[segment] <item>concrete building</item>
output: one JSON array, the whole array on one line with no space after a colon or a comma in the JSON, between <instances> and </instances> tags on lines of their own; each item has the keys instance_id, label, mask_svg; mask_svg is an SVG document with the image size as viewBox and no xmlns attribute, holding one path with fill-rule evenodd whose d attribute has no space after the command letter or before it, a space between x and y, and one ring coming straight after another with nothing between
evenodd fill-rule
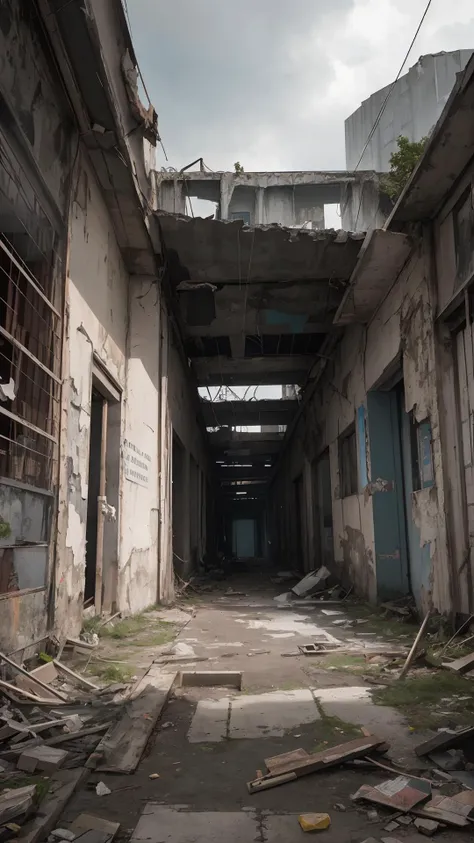
<instances>
[{"instance_id":1,"label":"concrete building","mask_svg":"<svg viewBox=\"0 0 474 843\"><path fill-rule=\"evenodd\" d=\"M195 197L214 202L216 206L216 219L233 221L240 220L246 225L266 225L277 224L292 228L311 230L325 230L325 205L336 205L340 206L341 228L348 231L359 231L382 225L390 209L390 204L385 196L380 193L380 183L377 173L373 171L347 172L343 171L325 172L317 171L241 173L219 172L206 172L203 167L200 171L172 172L163 170L155 173L158 208L169 212L186 214L186 201Z\"/></svg>"},{"instance_id":2,"label":"concrete building","mask_svg":"<svg viewBox=\"0 0 474 843\"><path fill-rule=\"evenodd\" d=\"M120 0L83 0L58 6L45 0L19 4L9 0L2 5L0 44L4 59L1 77L0 162L1 359L0 374L0 649L8 651L29 646L53 630L61 637L80 632L84 606L92 605L98 613L116 608L128 614L173 597L172 481L194 491L191 500L183 492L179 532L181 565L189 565L203 554L207 524L205 500L209 470L203 427L197 420L198 400L175 324L165 282L159 234L150 215L152 188L149 171L158 134L156 112L151 104L143 105L138 98L136 61ZM180 449L181 457L179 468L172 451Z\"/></svg>"},{"instance_id":3,"label":"concrete building","mask_svg":"<svg viewBox=\"0 0 474 843\"><path fill-rule=\"evenodd\" d=\"M472 54L472 50L459 50L421 56L416 64L396 82L384 109L381 119L361 159L361 155L389 91L392 86L388 85L373 94L352 114L345 121L346 166L348 170L374 170L380 173L390 170L390 155L397 150L397 139L400 135L408 137L410 141L418 141L430 134L441 114L456 81L457 75L464 69Z\"/></svg>"},{"instance_id":4,"label":"concrete building","mask_svg":"<svg viewBox=\"0 0 474 843\"><path fill-rule=\"evenodd\" d=\"M324 562L369 600L413 594L421 613L431 606L444 614L473 612L472 436L473 394L471 282L473 277L471 180L473 173L474 58L458 80L421 162L384 228L368 225L381 210L376 174L153 174L153 146L159 138L155 108L138 99L136 59L120 0L82 0L57 6L45 0L19 4L9 0L2 7L0 42L5 60L0 82L0 264L2 269L0 344L0 650L24 655L50 634L78 635L87 605L98 615L118 611L129 614L173 599L175 577L185 577L221 552L308 570ZM356 232L321 229L323 205L349 195ZM183 214L187 192L216 200L219 219L194 219ZM250 400L200 398L196 387L249 387ZM262 384L281 388L281 398L261 399L254 389ZM372 218L361 199L372 201ZM371 231L360 230L360 215Z\"/></svg>"}]
</instances>

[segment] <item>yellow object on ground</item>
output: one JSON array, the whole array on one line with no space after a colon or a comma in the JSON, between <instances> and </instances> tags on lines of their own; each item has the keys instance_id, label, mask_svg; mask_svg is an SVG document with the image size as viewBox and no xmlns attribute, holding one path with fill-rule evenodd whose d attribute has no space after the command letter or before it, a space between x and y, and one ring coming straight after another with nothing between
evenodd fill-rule
<instances>
[{"instance_id":1,"label":"yellow object on ground","mask_svg":"<svg viewBox=\"0 0 474 843\"><path fill-rule=\"evenodd\" d=\"M299 816L298 819L300 825L303 831L308 832L327 829L331 823L330 816L326 813L307 813Z\"/></svg>"}]
</instances>

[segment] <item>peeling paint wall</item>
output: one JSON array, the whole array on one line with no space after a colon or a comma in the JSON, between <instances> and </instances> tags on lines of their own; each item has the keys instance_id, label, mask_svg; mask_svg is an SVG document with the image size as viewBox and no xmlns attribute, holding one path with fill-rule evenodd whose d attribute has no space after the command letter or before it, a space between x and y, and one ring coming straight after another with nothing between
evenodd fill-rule
<instances>
[{"instance_id":1,"label":"peeling paint wall","mask_svg":"<svg viewBox=\"0 0 474 843\"><path fill-rule=\"evenodd\" d=\"M445 496L444 507L447 514L447 538L449 549L445 589L450 588L455 612L466 614L474 613L474 550L472 537L474 533L474 453L473 436L474 400L472 302L472 280L461 271L463 263L472 261L472 180L474 171L474 159L468 165L440 210L434 225L434 255L437 283L437 358L441 396L439 421L441 434L443 465L445 476ZM465 216L461 223L457 218L457 209L464 207Z\"/></svg>"},{"instance_id":2,"label":"peeling paint wall","mask_svg":"<svg viewBox=\"0 0 474 843\"><path fill-rule=\"evenodd\" d=\"M65 331L61 471L61 488L59 506L58 555L56 575L56 630L76 634L81 628L84 589L92 377L92 366L94 354L121 389L125 392L129 278L124 266L116 241L111 221L95 177L85 158L80 158L71 212L67 320Z\"/></svg>"},{"instance_id":3,"label":"peeling paint wall","mask_svg":"<svg viewBox=\"0 0 474 843\"><path fill-rule=\"evenodd\" d=\"M118 607L128 613L135 613L156 602L158 597L159 531L159 472L158 453L159 431L159 385L160 303L158 287L154 280L133 278L130 282L130 321L127 368L127 382L124 438L141 450L139 461L149 463L148 480L146 485L134 482L127 477L123 478L121 510L121 542L118 579Z\"/></svg>"},{"instance_id":4,"label":"peeling paint wall","mask_svg":"<svg viewBox=\"0 0 474 843\"><path fill-rule=\"evenodd\" d=\"M429 419L432 429L433 443L434 486L412 494L407 514L419 526L420 554L426 562L427 547L429 564L423 575L423 588L416 596L420 612L425 611L432 601L435 608L447 613L452 609L447 572L447 547L438 406L429 244L421 239L417 250L367 327L356 324L347 328L323 374L318 389L308 404L293 434L280 465L273 492L283 525L285 521L281 508L289 510L284 488L288 476L295 476L302 470L305 460L312 461L329 446L331 475L335 570L344 582L354 584L357 592L372 601L377 598L376 533L374 527L374 495L384 495L391 486L384 477L373 476L370 455L370 433L368 427L363 442L359 408L367 406L368 390L385 388L398 367L402 366L405 390L405 412L412 411L417 422ZM359 460L358 473L359 493L341 498L338 437L354 422L356 427ZM285 550L290 557L295 548L294 544ZM279 541L288 542L287 531ZM366 472L360 471L364 459Z\"/></svg>"}]
</instances>

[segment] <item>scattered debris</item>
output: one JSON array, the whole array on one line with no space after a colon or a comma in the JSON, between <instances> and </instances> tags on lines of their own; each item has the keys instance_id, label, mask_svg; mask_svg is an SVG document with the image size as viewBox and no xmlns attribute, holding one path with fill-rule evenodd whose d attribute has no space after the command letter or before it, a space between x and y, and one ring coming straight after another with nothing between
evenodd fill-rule
<instances>
[{"instance_id":1,"label":"scattered debris","mask_svg":"<svg viewBox=\"0 0 474 843\"><path fill-rule=\"evenodd\" d=\"M266 763L269 773L246 784L250 794L275 787L303 776L334 766L338 766L355 759L365 757L383 745L383 741L375 737L368 738L364 737L309 755L303 748L298 750L268 759Z\"/></svg>"},{"instance_id":2,"label":"scattered debris","mask_svg":"<svg viewBox=\"0 0 474 843\"><path fill-rule=\"evenodd\" d=\"M374 787L367 785L362 785L353 797L354 801L364 800L405 812L412 810L419 803L428 799L431 794L431 783L425 780L408 776L399 776L395 779L386 781Z\"/></svg>"},{"instance_id":3,"label":"scattered debris","mask_svg":"<svg viewBox=\"0 0 474 843\"><path fill-rule=\"evenodd\" d=\"M149 778L153 780L160 778L160 774L156 773L153 773L149 775Z\"/></svg>"},{"instance_id":4,"label":"scattered debris","mask_svg":"<svg viewBox=\"0 0 474 843\"><path fill-rule=\"evenodd\" d=\"M17 764L17 768L26 772L33 773L37 770L49 773L61 768L69 754L66 750L57 749L53 747L44 745L40 745L23 751L18 760Z\"/></svg>"},{"instance_id":5,"label":"scattered debris","mask_svg":"<svg viewBox=\"0 0 474 843\"><path fill-rule=\"evenodd\" d=\"M331 823L330 816L326 813L308 813L299 815L298 820L299 824L303 831L309 832L327 829Z\"/></svg>"},{"instance_id":6,"label":"scattered debris","mask_svg":"<svg viewBox=\"0 0 474 843\"><path fill-rule=\"evenodd\" d=\"M31 809L35 798L36 790L36 785L30 785L20 788L4 790L0 795L0 824L5 824L11 820L26 816Z\"/></svg>"},{"instance_id":7,"label":"scattered debris","mask_svg":"<svg viewBox=\"0 0 474 843\"><path fill-rule=\"evenodd\" d=\"M394 821L390 821L384 828L384 831L391 832L396 830L400 827L398 822Z\"/></svg>"},{"instance_id":8,"label":"scattered debris","mask_svg":"<svg viewBox=\"0 0 474 843\"><path fill-rule=\"evenodd\" d=\"M431 616L431 610L429 610L425 616L425 617L416 636L412 646L402 669L399 676L399 679L403 679L406 675L415 657L418 646L424 634Z\"/></svg>"},{"instance_id":9,"label":"scattered debris","mask_svg":"<svg viewBox=\"0 0 474 843\"><path fill-rule=\"evenodd\" d=\"M467 655L459 658L450 662L443 662L441 666L446 669L453 671L458 674L463 674L474 668L474 652Z\"/></svg>"},{"instance_id":10,"label":"scattered debris","mask_svg":"<svg viewBox=\"0 0 474 843\"><path fill-rule=\"evenodd\" d=\"M415 749L416 754L420 757L428 755L435 751L441 751L450 749L457 746L465 740L474 739L474 727L466 727L455 731L447 729L440 730L436 735L420 744Z\"/></svg>"},{"instance_id":11,"label":"scattered debris","mask_svg":"<svg viewBox=\"0 0 474 843\"><path fill-rule=\"evenodd\" d=\"M81 835L85 832L90 831L99 831L105 833L109 836L111 842L120 829L120 824L92 815L83 813L83 814L78 815L71 825L71 832L77 832L77 836Z\"/></svg>"},{"instance_id":12,"label":"scattered debris","mask_svg":"<svg viewBox=\"0 0 474 843\"><path fill-rule=\"evenodd\" d=\"M104 782L100 781L96 784L95 790L98 796L102 796L109 795L112 791L106 786Z\"/></svg>"},{"instance_id":13,"label":"scattered debris","mask_svg":"<svg viewBox=\"0 0 474 843\"><path fill-rule=\"evenodd\" d=\"M439 823L435 821L427 819L419 818L415 820L414 824L418 831L422 834L426 836L432 836L439 828Z\"/></svg>"},{"instance_id":14,"label":"scattered debris","mask_svg":"<svg viewBox=\"0 0 474 843\"><path fill-rule=\"evenodd\" d=\"M311 572L304 577L292 588L292 592L299 597L313 594L318 591L322 591L326 581L331 575L329 570L325 566L321 566L318 570Z\"/></svg>"}]
</instances>

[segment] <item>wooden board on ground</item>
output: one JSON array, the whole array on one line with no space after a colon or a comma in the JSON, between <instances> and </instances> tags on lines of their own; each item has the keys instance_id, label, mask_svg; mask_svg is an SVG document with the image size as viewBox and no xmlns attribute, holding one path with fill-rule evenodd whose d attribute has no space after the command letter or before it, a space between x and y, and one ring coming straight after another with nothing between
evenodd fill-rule
<instances>
[{"instance_id":1,"label":"wooden board on ground","mask_svg":"<svg viewBox=\"0 0 474 843\"><path fill-rule=\"evenodd\" d=\"M354 801L366 801L392 808L399 811L406 812L410 811L421 802L428 799L431 795L431 785L429 781L407 776L399 776L395 779L388 780L376 786L362 785L353 797Z\"/></svg>"},{"instance_id":2,"label":"wooden board on ground","mask_svg":"<svg viewBox=\"0 0 474 843\"><path fill-rule=\"evenodd\" d=\"M77 683L91 690L99 691L100 690L99 686L77 673L68 666L58 660L54 660L53 666L61 673L65 674L72 679Z\"/></svg>"},{"instance_id":3,"label":"wooden board on ground","mask_svg":"<svg viewBox=\"0 0 474 843\"><path fill-rule=\"evenodd\" d=\"M307 759L309 757L309 753L302 748L298 748L298 749L285 753L265 759L264 762L269 772L277 774L280 768L294 761L297 762Z\"/></svg>"},{"instance_id":4,"label":"wooden board on ground","mask_svg":"<svg viewBox=\"0 0 474 843\"><path fill-rule=\"evenodd\" d=\"M431 800L421 807L414 810L414 813L418 816L442 822L455 827L465 827L472 824L461 811L467 806L462 806L461 803L453 804L456 801L452 798L441 795L434 795ZM455 810L447 810L450 808L455 808Z\"/></svg>"},{"instance_id":5,"label":"wooden board on ground","mask_svg":"<svg viewBox=\"0 0 474 843\"><path fill-rule=\"evenodd\" d=\"M104 832L110 835L111 841L117 833L120 827L120 823L107 820L93 815L82 813L76 817L76 818L70 826L70 829L78 836L84 832L84 831L95 830Z\"/></svg>"},{"instance_id":6,"label":"wooden board on ground","mask_svg":"<svg viewBox=\"0 0 474 843\"><path fill-rule=\"evenodd\" d=\"M459 674L463 674L474 668L474 652L466 656L461 657L451 662L443 662L442 667L451 671L455 672Z\"/></svg>"},{"instance_id":7,"label":"wooden board on ground","mask_svg":"<svg viewBox=\"0 0 474 843\"><path fill-rule=\"evenodd\" d=\"M275 774L270 773L263 777L247 784L249 793L253 793L263 789L267 789L297 778L368 755L382 745L383 741L375 737L367 738L363 737L316 753L310 754L305 758L289 761L274 767ZM272 757L269 761L274 763L276 757Z\"/></svg>"},{"instance_id":8,"label":"wooden board on ground","mask_svg":"<svg viewBox=\"0 0 474 843\"><path fill-rule=\"evenodd\" d=\"M151 734L167 700L177 674L164 674L153 666L139 684L144 686L144 691L126 704L125 712L120 720L104 737L87 762L87 767L96 769L102 772L131 773L136 769Z\"/></svg>"},{"instance_id":9,"label":"wooden board on ground","mask_svg":"<svg viewBox=\"0 0 474 843\"><path fill-rule=\"evenodd\" d=\"M38 688L42 688L43 696L46 690L46 697L51 696L64 701L68 698L59 691L51 687L38 676L34 676L21 666L7 656L2 652L0 652L0 662L4 662L27 679L31 680L35 685L35 693L39 695Z\"/></svg>"},{"instance_id":10,"label":"wooden board on ground","mask_svg":"<svg viewBox=\"0 0 474 843\"><path fill-rule=\"evenodd\" d=\"M60 770L51 776L51 784L57 788L46 796L41 805L41 810L32 821L25 825L17 839L18 843L37 843L47 838L48 834L55 828L58 820L70 798L89 773L83 768L68 770Z\"/></svg>"},{"instance_id":11,"label":"wooden board on ground","mask_svg":"<svg viewBox=\"0 0 474 843\"><path fill-rule=\"evenodd\" d=\"M36 789L36 785L31 785L20 788L4 790L0 797L0 824L4 824L26 814L31 808L34 801Z\"/></svg>"}]
</instances>

